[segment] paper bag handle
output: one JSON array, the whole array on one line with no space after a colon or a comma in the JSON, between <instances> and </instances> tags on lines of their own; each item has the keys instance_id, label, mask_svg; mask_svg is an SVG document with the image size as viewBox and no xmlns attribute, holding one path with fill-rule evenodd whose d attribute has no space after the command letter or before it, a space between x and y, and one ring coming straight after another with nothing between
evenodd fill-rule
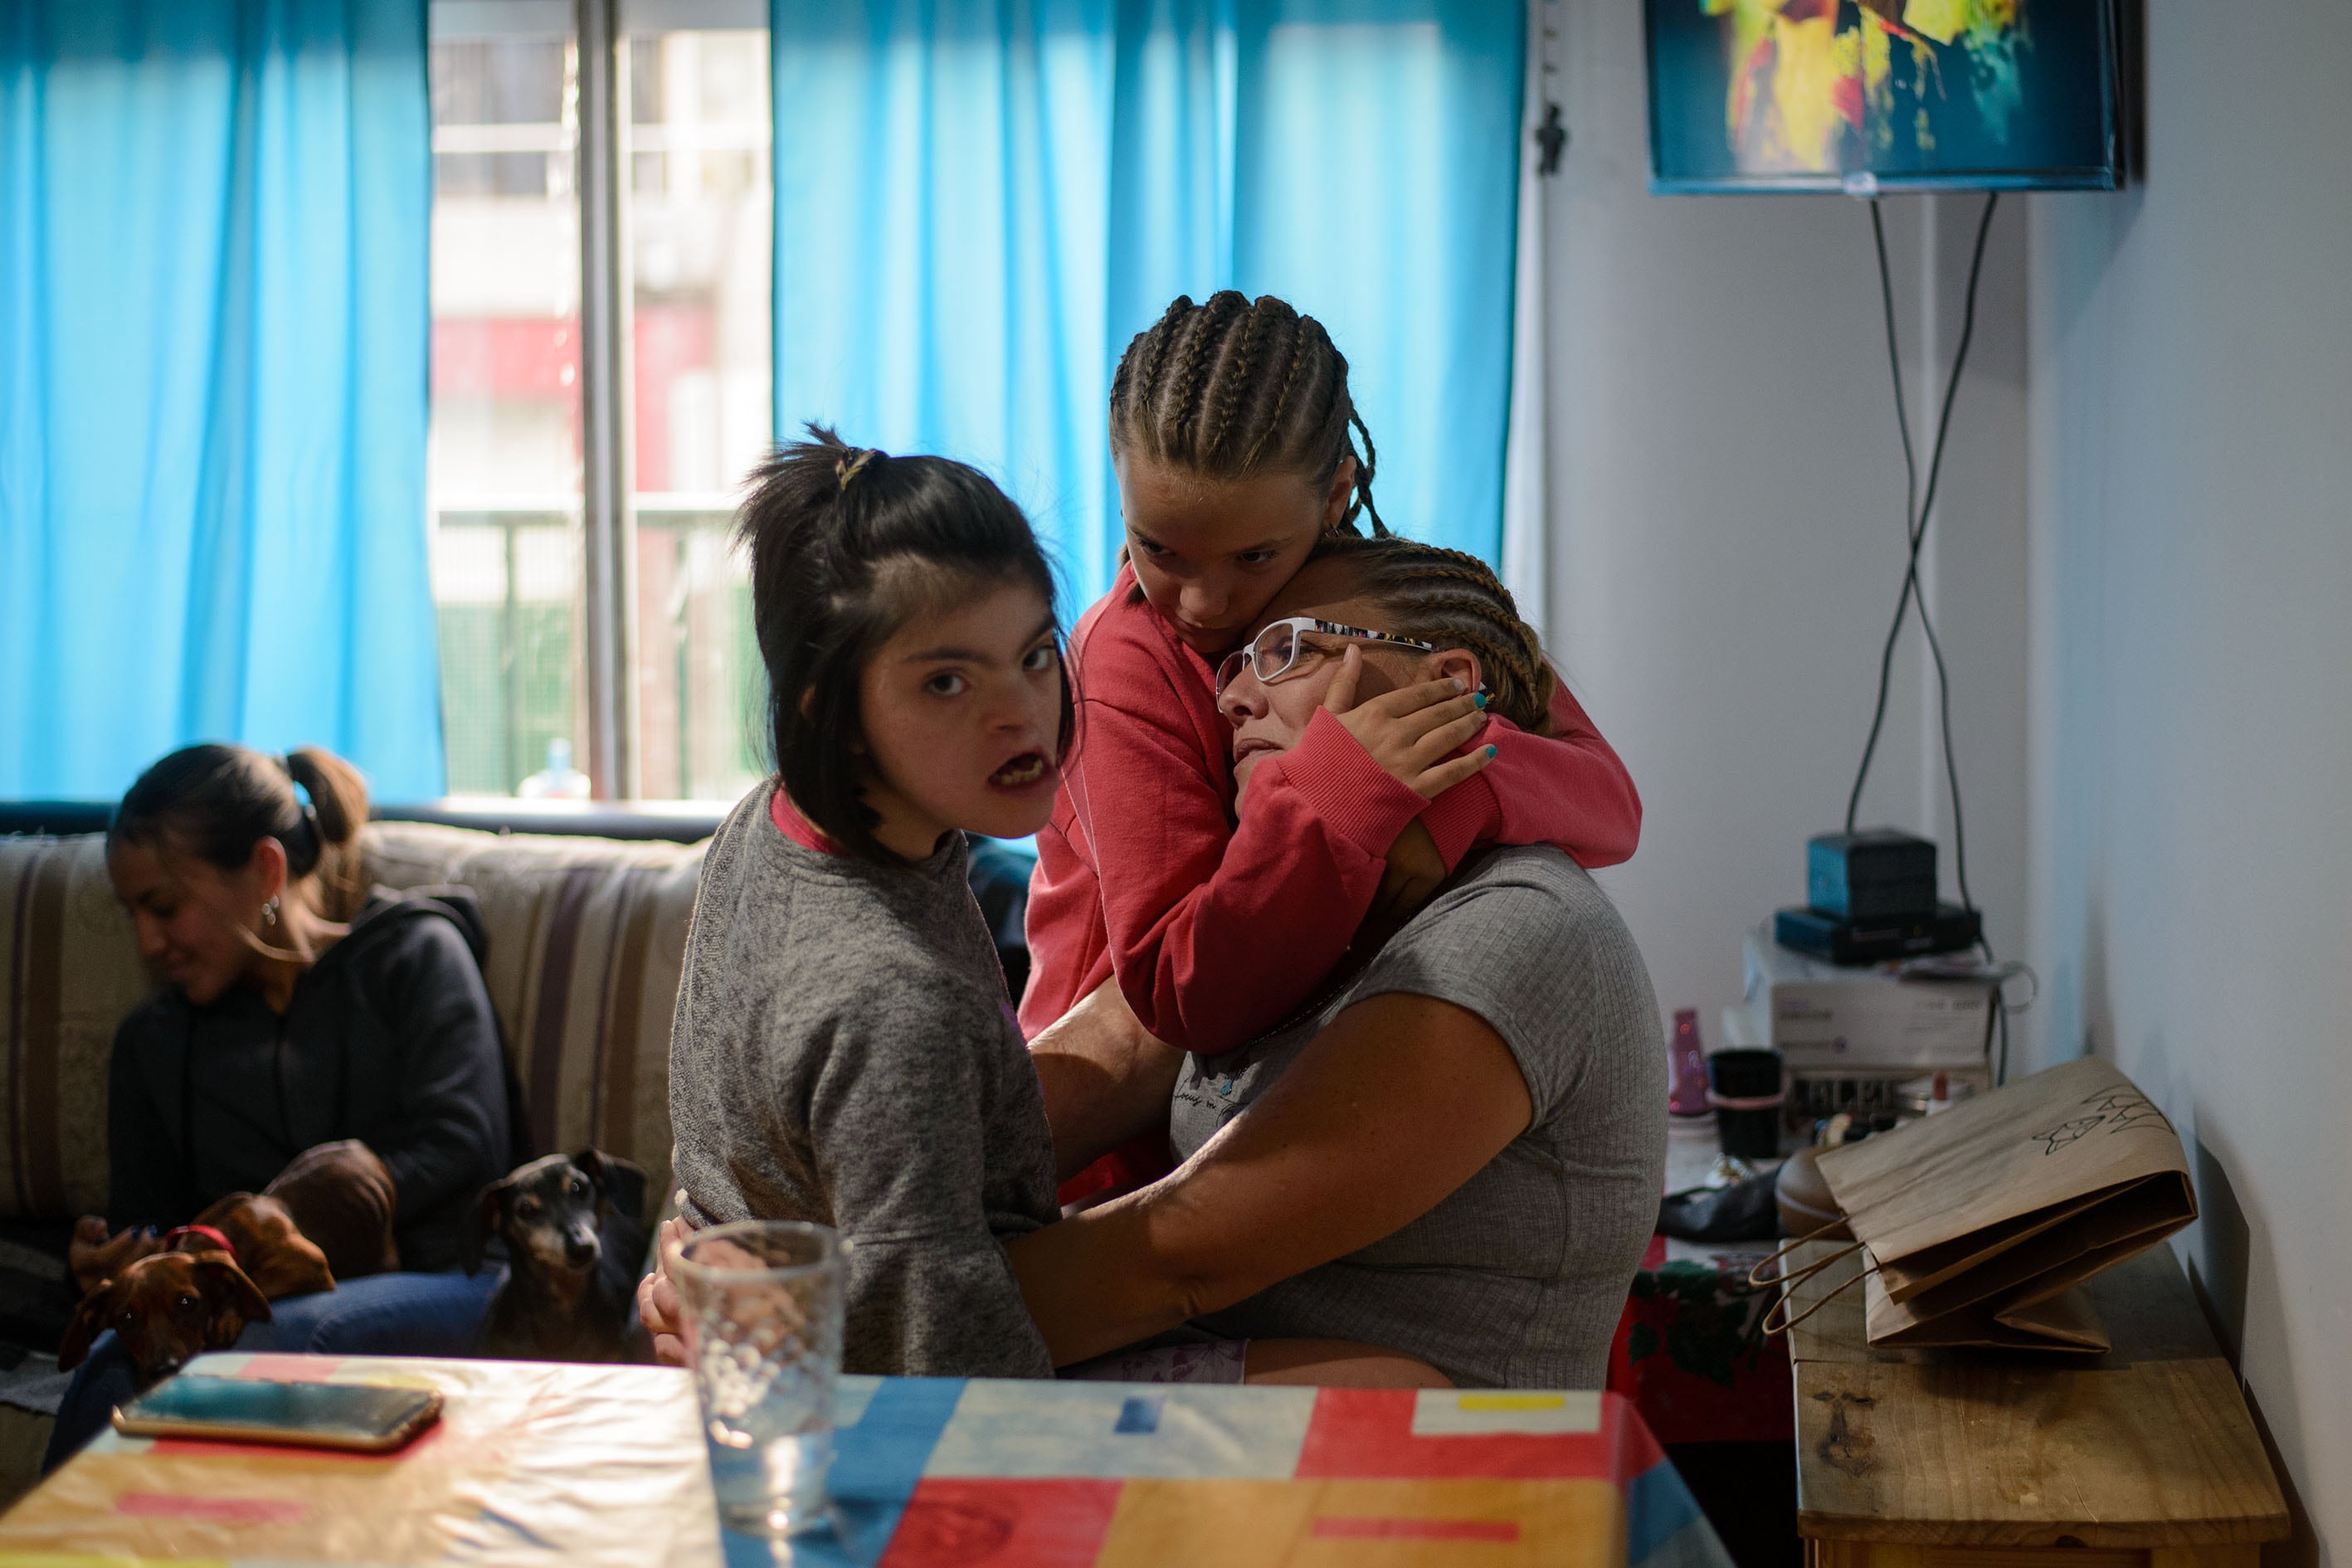
<instances>
[{"instance_id":1,"label":"paper bag handle","mask_svg":"<svg viewBox=\"0 0 2352 1568\"><path fill-rule=\"evenodd\" d=\"M1856 1240L1792 1273L1762 1279L1762 1272L1801 1247L1847 1223L1843 1215L1789 1243L1753 1267L1748 1277L1751 1285L1761 1288L1777 1283L1781 1292L1759 1322L1760 1331L1769 1337L1785 1333L1822 1309L1880 1267L1874 1261L1828 1292L1801 1314L1791 1317L1788 1315L1794 1289L1845 1258L1864 1250L1864 1244Z\"/></svg>"},{"instance_id":2,"label":"paper bag handle","mask_svg":"<svg viewBox=\"0 0 2352 1568\"><path fill-rule=\"evenodd\" d=\"M1756 1264L1750 1270L1748 1283L1759 1289L1783 1278L1777 1274L1767 1279L1762 1272L1787 1257L1798 1248L1848 1223L1845 1215L1838 1215L1826 1223L1801 1236L1790 1240L1784 1246ZM1783 1283L1799 1283L1857 1249L1863 1244L1855 1242L1828 1258L1820 1260L1787 1279Z\"/></svg>"},{"instance_id":3,"label":"paper bag handle","mask_svg":"<svg viewBox=\"0 0 2352 1568\"><path fill-rule=\"evenodd\" d=\"M1803 1283L1825 1268L1861 1247L1863 1244L1857 1243L1853 1247L1783 1282L1782 1293L1768 1310L1759 1325L1760 1331L1767 1338L1787 1332L1829 1305L1847 1290L1877 1270L1878 1265L1874 1262L1824 1294L1803 1312L1791 1317L1787 1314L1794 1287Z\"/></svg>"}]
</instances>

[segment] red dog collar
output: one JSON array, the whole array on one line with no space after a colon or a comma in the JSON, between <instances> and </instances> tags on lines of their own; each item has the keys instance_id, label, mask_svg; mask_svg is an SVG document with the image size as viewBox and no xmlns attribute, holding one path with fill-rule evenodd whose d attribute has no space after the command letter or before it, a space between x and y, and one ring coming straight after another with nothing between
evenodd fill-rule
<instances>
[{"instance_id":1,"label":"red dog collar","mask_svg":"<svg viewBox=\"0 0 2352 1568\"><path fill-rule=\"evenodd\" d=\"M210 1226L192 1225L175 1228L167 1234L164 1239L167 1249L172 1247L181 1237L193 1236L203 1239L215 1248L228 1253L233 1260L236 1258L236 1250L223 1232Z\"/></svg>"}]
</instances>

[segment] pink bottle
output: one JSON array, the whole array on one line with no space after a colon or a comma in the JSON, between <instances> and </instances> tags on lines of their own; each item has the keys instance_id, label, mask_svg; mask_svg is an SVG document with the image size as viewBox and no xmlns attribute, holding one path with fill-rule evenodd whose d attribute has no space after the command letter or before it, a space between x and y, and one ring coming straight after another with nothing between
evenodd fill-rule
<instances>
[{"instance_id":1,"label":"pink bottle","mask_svg":"<svg viewBox=\"0 0 2352 1568\"><path fill-rule=\"evenodd\" d=\"M1696 1008L1676 1010L1674 1033L1668 1046L1670 1079L1669 1111L1673 1116L1698 1118L1709 1114L1709 1076Z\"/></svg>"}]
</instances>

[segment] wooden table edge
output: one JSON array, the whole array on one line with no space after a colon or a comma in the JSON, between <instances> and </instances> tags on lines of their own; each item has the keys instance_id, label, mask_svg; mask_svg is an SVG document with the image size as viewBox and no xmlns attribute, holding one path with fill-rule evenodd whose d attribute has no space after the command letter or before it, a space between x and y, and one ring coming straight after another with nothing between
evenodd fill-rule
<instances>
[{"instance_id":1,"label":"wooden table edge","mask_svg":"<svg viewBox=\"0 0 2352 1568\"><path fill-rule=\"evenodd\" d=\"M2022 1521L2009 1525L1985 1521L1889 1521L1799 1510L1796 1532L1804 1540L1968 1550L2083 1548L2139 1551L2260 1544L2290 1537L2293 1524L2287 1514L2196 1521L2186 1528L2180 1521Z\"/></svg>"}]
</instances>

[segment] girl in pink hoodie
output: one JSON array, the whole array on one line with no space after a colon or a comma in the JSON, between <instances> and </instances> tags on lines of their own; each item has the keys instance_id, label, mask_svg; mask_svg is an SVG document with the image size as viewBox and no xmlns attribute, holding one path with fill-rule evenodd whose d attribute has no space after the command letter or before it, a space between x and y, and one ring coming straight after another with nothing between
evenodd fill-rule
<instances>
[{"instance_id":1,"label":"girl in pink hoodie","mask_svg":"<svg viewBox=\"0 0 2352 1568\"><path fill-rule=\"evenodd\" d=\"M1387 531L1372 503L1375 450L1349 395L1346 363L1321 325L1278 300L1224 291L1200 304L1181 297L1128 348L1114 378L1108 419L1129 557L1108 593L1082 616L1069 648L1080 705L1078 741L1039 848L1026 925L1034 968L1020 1016L1032 1037L1111 977L1143 1026L1169 1045L1208 1055L1241 1045L1297 1007L1341 955L1392 868L1424 896L1475 843L1555 844L1590 868L1628 859L1638 839L1641 804L1624 767L1563 684L1556 688L1545 736L1483 714L1484 695L1418 687L1321 710L1297 749L1257 766L1237 816L1228 725L1214 701L1214 670L1326 535Z\"/></svg>"}]
</instances>

